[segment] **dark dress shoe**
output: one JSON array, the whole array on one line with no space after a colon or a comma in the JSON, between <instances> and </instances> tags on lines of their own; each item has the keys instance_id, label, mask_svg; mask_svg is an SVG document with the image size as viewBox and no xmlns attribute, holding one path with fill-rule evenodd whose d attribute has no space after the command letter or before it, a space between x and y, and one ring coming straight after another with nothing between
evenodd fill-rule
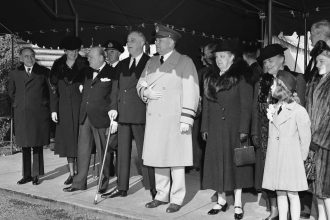
<instances>
[{"instance_id":1,"label":"dark dress shoe","mask_svg":"<svg viewBox=\"0 0 330 220\"><path fill-rule=\"evenodd\" d=\"M167 204L167 202L165 202L157 200L153 200L153 201L146 203L145 207L148 208L155 208L161 205Z\"/></svg>"},{"instance_id":2,"label":"dark dress shoe","mask_svg":"<svg viewBox=\"0 0 330 220\"><path fill-rule=\"evenodd\" d=\"M69 175L69 176L65 182L63 183L66 185L71 185L73 181L73 176Z\"/></svg>"},{"instance_id":3,"label":"dark dress shoe","mask_svg":"<svg viewBox=\"0 0 330 220\"><path fill-rule=\"evenodd\" d=\"M112 192L106 193L101 195L101 198L109 198L122 197L126 197L127 195L127 191L123 190L117 190L113 191L110 191Z\"/></svg>"},{"instance_id":4,"label":"dark dress shoe","mask_svg":"<svg viewBox=\"0 0 330 220\"><path fill-rule=\"evenodd\" d=\"M33 177L32 184L35 185L39 185L40 184L38 176L34 176L36 177Z\"/></svg>"},{"instance_id":5,"label":"dark dress shoe","mask_svg":"<svg viewBox=\"0 0 330 220\"><path fill-rule=\"evenodd\" d=\"M268 217L263 220L279 220L279 216L274 216L276 217Z\"/></svg>"},{"instance_id":6,"label":"dark dress shoe","mask_svg":"<svg viewBox=\"0 0 330 220\"><path fill-rule=\"evenodd\" d=\"M243 211L240 213L234 213L234 219L237 220L241 220L242 219L244 215L244 211L242 207L240 206L235 206L234 209L237 208L241 209Z\"/></svg>"},{"instance_id":7,"label":"dark dress shoe","mask_svg":"<svg viewBox=\"0 0 330 220\"><path fill-rule=\"evenodd\" d=\"M310 219L310 213L301 212L300 217L300 218L305 219Z\"/></svg>"},{"instance_id":8,"label":"dark dress shoe","mask_svg":"<svg viewBox=\"0 0 330 220\"><path fill-rule=\"evenodd\" d=\"M156 189L150 189L151 197L152 195L152 200L154 200L157 193Z\"/></svg>"},{"instance_id":9,"label":"dark dress shoe","mask_svg":"<svg viewBox=\"0 0 330 220\"><path fill-rule=\"evenodd\" d=\"M216 203L220 206L219 209L216 209L212 208L208 213L208 215L215 215L219 213L220 211L224 212L227 211L228 207L228 203L227 202L223 205L222 205L218 203Z\"/></svg>"},{"instance_id":10,"label":"dark dress shoe","mask_svg":"<svg viewBox=\"0 0 330 220\"><path fill-rule=\"evenodd\" d=\"M19 185L27 183L32 181L32 177L23 177L22 179L17 182L18 185L19 183Z\"/></svg>"},{"instance_id":11,"label":"dark dress shoe","mask_svg":"<svg viewBox=\"0 0 330 220\"><path fill-rule=\"evenodd\" d=\"M80 189L72 187L72 186L64 188L63 187L63 191L66 192L72 192L80 190Z\"/></svg>"},{"instance_id":12,"label":"dark dress shoe","mask_svg":"<svg viewBox=\"0 0 330 220\"><path fill-rule=\"evenodd\" d=\"M166 209L167 214L168 213L172 213L176 212L180 210L181 206L173 203L170 203L169 207Z\"/></svg>"},{"instance_id":13,"label":"dark dress shoe","mask_svg":"<svg viewBox=\"0 0 330 220\"><path fill-rule=\"evenodd\" d=\"M103 194L108 190L106 188L102 189L99 189L98 192L99 194Z\"/></svg>"}]
</instances>

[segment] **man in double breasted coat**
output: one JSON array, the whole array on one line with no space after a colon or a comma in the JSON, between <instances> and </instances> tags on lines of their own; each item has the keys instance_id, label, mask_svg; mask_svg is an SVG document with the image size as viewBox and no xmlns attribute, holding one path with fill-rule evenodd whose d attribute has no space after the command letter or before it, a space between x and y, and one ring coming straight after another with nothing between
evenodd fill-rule
<instances>
[{"instance_id":1,"label":"man in double breasted coat","mask_svg":"<svg viewBox=\"0 0 330 220\"><path fill-rule=\"evenodd\" d=\"M175 43L180 37L179 33L164 26L160 25L156 27L156 48L159 55L151 58L147 64L140 78L137 88L138 93L142 100L147 103L146 128L143 150L143 160L145 165L155 167L155 174L157 195L154 200L146 204L146 208L154 208L162 204L171 203L165 212L175 212L180 209L186 192L185 183L185 166L192 166L193 162L192 143L191 129L197 109L199 97L199 83L196 69L191 59L188 57L179 53L174 49Z\"/></svg>"},{"instance_id":2,"label":"man in double breasted coat","mask_svg":"<svg viewBox=\"0 0 330 220\"><path fill-rule=\"evenodd\" d=\"M8 91L11 98L14 112L15 135L17 145L22 147L23 165L23 178L16 183L20 184L24 184L31 181L34 185L38 185L40 183L38 177L44 174L43 145L49 144L49 128L50 120L49 97L50 92L49 75L49 71L48 69L37 64L35 60L35 53L33 49L29 47L23 47L20 52L20 61L23 63L17 69L9 73L9 78ZM31 173L31 147L33 150L33 168Z\"/></svg>"},{"instance_id":3,"label":"man in double breasted coat","mask_svg":"<svg viewBox=\"0 0 330 220\"><path fill-rule=\"evenodd\" d=\"M145 42L144 34L138 31L132 31L127 38L127 45L130 56L127 58L119 62L117 71L118 83L118 105L118 169L118 187L115 191L102 195L103 198L123 197L127 196L127 192L129 188L130 167L131 161L132 141L134 137L137 149L139 164L140 164L143 178L143 184L145 188L150 190L152 197L156 194L155 185L154 169L151 167L144 166L142 162L142 153L144 137L146 108L144 104L137 95L136 86L139 78L149 58L147 54L143 53L143 49Z\"/></svg>"},{"instance_id":4,"label":"man in double breasted coat","mask_svg":"<svg viewBox=\"0 0 330 220\"><path fill-rule=\"evenodd\" d=\"M98 153L102 159L105 153L107 154L104 164L104 168L103 173L104 179L100 173L102 180L102 184L99 189L99 193L104 193L107 189L110 176L110 155L109 151L105 152L107 130L110 125L110 120L114 120L113 112L116 112L115 99L116 95L116 91L113 90L113 82L116 78L110 75L110 66L105 61L105 54L102 48L98 47L93 47L88 54L89 68L86 73L86 77L83 88L82 102L80 108L80 121L78 141L78 155L77 159L78 165L78 174L73 179L72 185L63 189L66 192L71 192L79 190L85 190L87 187L87 178L92 150L94 141ZM115 123L111 127L111 133L116 132L117 128Z\"/></svg>"}]
</instances>

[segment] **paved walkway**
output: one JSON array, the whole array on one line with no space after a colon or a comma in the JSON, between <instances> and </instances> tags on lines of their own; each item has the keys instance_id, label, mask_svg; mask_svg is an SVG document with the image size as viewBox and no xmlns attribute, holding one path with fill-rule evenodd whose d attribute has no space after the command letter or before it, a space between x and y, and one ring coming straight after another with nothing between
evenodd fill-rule
<instances>
[{"instance_id":1,"label":"paved walkway","mask_svg":"<svg viewBox=\"0 0 330 220\"><path fill-rule=\"evenodd\" d=\"M167 206L163 206L153 209L148 209L144 207L145 203L151 201L150 193L142 188L141 180L141 176L137 174L134 156L132 159L131 168L130 188L127 197L110 199L103 199L99 197L97 206L93 204L94 199L97 186L97 182L93 175L93 170L91 166L88 182L88 189L84 191L78 191L71 193L66 193L61 190L66 186L63 183L68 176L66 164L66 158L61 158L53 155L53 152L48 149L44 149L45 170L46 174L41 179L42 183L36 187L30 183L23 185L17 185L16 183L21 177L21 153L3 157L0 157L0 188L9 191L26 194L34 197L72 205L94 210L95 211L109 213L109 220L114 216L129 219L190 219L188 220L213 219L234 219L233 202L233 196L228 196L227 200L230 206L228 211L214 216L207 215L208 210L212 208L214 203L211 202L210 198L214 192L210 190L199 190L200 186L199 181L199 173L193 172L186 175L187 194L182 208L179 212L169 214L165 212ZM244 220L256 220L265 218L268 214L266 209L264 200L259 196L247 192L243 194L244 209L245 211ZM116 177L110 180L110 191L116 186ZM136 151L132 152L136 155Z\"/></svg>"}]
</instances>

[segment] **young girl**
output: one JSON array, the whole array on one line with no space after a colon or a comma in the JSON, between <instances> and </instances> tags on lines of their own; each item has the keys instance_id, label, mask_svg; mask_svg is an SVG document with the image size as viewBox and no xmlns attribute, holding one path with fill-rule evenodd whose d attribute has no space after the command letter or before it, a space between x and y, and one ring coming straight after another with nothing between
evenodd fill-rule
<instances>
[{"instance_id":1,"label":"young girl","mask_svg":"<svg viewBox=\"0 0 330 220\"><path fill-rule=\"evenodd\" d=\"M291 74L285 71L279 71L271 88L272 96L278 100L278 103L269 107L267 115L269 119L269 129L268 146L266 156L264 173L262 187L265 189L276 191L279 213L279 220L287 220L288 204L288 197L290 201L290 211L292 220L299 220L300 212L300 202L298 192L303 191L308 189L307 181L304 166L304 161L307 157L311 139L310 120L306 110L299 104L299 99L294 92L296 85L296 80Z\"/></svg>"}]
</instances>

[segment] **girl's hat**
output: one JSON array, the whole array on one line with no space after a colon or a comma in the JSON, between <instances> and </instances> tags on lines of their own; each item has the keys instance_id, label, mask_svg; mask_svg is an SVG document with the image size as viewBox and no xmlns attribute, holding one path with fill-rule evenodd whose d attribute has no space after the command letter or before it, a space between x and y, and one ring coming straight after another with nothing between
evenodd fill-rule
<instances>
[{"instance_id":1,"label":"girl's hat","mask_svg":"<svg viewBox=\"0 0 330 220\"><path fill-rule=\"evenodd\" d=\"M280 70L278 73L276 78L282 81L289 90L290 90L293 94L296 89L296 78L290 73L286 71Z\"/></svg>"}]
</instances>

